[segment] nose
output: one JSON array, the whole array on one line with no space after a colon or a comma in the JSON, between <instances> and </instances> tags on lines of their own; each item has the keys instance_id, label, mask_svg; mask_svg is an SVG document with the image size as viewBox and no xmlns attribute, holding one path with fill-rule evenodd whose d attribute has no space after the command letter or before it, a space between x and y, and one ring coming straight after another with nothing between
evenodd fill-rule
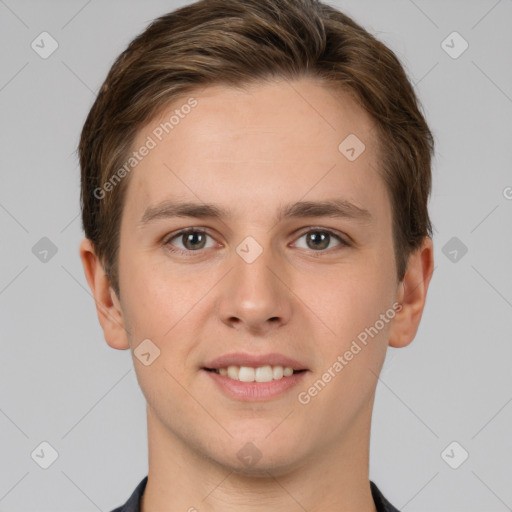
<instances>
[{"instance_id":1,"label":"nose","mask_svg":"<svg viewBox=\"0 0 512 512\"><path fill-rule=\"evenodd\" d=\"M291 316L293 295L286 284L287 280L283 267L272 253L271 249L267 248L253 261L244 258L234 251L233 256L233 268L222 282L222 287L219 299L218 310L221 321L230 327L240 330L244 330L253 335L264 335L275 329L288 323Z\"/></svg>"}]
</instances>

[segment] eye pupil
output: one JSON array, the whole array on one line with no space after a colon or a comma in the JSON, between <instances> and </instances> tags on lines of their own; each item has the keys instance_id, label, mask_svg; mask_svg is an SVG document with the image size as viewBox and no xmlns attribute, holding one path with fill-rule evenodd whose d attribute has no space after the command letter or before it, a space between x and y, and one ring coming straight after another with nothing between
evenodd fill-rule
<instances>
[{"instance_id":1,"label":"eye pupil","mask_svg":"<svg viewBox=\"0 0 512 512\"><path fill-rule=\"evenodd\" d=\"M189 233L185 233L183 236L184 242L184 246L188 248L189 249L193 249L202 248L202 246L200 247L195 243L202 238L203 245L204 243L204 238L203 233L197 232L191 232ZM190 248L188 245L189 241L190 243L191 241L192 245Z\"/></svg>"},{"instance_id":2,"label":"eye pupil","mask_svg":"<svg viewBox=\"0 0 512 512\"><path fill-rule=\"evenodd\" d=\"M329 233L318 231L314 232L308 233L308 247L309 245L309 241L313 241L313 248L319 248L323 249L329 246L329 240L330 236Z\"/></svg>"}]
</instances>

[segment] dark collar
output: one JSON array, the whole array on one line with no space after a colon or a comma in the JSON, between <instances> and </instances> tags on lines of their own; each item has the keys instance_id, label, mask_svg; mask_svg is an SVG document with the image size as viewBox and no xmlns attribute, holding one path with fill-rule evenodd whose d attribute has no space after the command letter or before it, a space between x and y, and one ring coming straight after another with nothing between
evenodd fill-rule
<instances>
[{"instance_id":1,"label":"dark collar","mask_svg":"<svg viewBox=\"0 0 512 512\"><path fill-rule=\"evenodd\" d=\"M148 476L145 476L134 490L132 494L124 505L115 509L111 512L140 512L140 502L147 483ZM370 481L372 496L376 506L377 512L399 512L383 495L374 482Z\"/></svg>"}]
</instances>

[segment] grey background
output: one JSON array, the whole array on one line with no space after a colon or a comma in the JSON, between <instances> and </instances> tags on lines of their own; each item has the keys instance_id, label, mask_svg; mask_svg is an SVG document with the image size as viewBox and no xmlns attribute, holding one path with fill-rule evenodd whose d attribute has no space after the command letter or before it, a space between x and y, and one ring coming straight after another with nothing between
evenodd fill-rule
<instances>
[{"instance_id":1,"label":"grey background","mask_svg":"<svg viewBox=\"0 0 512 512\"><path fill-rule=\"evenodd\" d=\"M188 2L164 1L52 1L0 0L1 65L0 70L0 226L2 235L0 284L1 340L0 375L0 511L108 511L124 502L147 471L145 402L135 377L130 352L113 350L105 343L77 252L82 233L79 215L79 170L75 151L82 124L98 90L116 56L153 18ZM431 213L435 228L435 269L420 330L412 344L402 349L390 349L377 389L371 441L370 476L394 505L403 511L498 512L512 509L512 443L510 433L512 414L512 272L512 228L512 127L512 0L450 1L391 0L355 1L330 1L353 17L397 52L418 91L437 143ZM30 47L43 30L49 32L60 47L45 60ZM58 452L58 458L47 470L40 467L30 455L45 440ZM470 44L459 58L452 58L440 44L455 30ZM446 463L460 460L462 448L440 455L455 440L470 456L455 470ZM58 250L41 261L41 241L46 236ZM461 50L461 40L447 40L453 51Z\"/></svg>"}]
</instances>

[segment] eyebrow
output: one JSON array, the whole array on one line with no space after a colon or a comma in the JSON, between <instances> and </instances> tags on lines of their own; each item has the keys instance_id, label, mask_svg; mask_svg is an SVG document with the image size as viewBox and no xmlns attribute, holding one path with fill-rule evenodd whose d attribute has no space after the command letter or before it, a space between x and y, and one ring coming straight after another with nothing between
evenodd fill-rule
<instances>
[{"instance_id":1,"label":"eyebrow","mask_svg":"<svg viewBox=\"0 0 512 512\"><path fill-rule=\"evenodd\" d=\"M316 201L301 201L284 205L278 210L275 220L276 224L284 219L312 217L324 217L343 218L356 221L362 224L369 224L372 220L372 214L366 209L358 206L344 199L335 198L330 200ZM189 217L201 219L217 219L222 220L232 218L230 211L213 204L167 200L146 209L139 223L140 228L158 219L164 219L178 217Z\"/></svg>"}]
</instances>

